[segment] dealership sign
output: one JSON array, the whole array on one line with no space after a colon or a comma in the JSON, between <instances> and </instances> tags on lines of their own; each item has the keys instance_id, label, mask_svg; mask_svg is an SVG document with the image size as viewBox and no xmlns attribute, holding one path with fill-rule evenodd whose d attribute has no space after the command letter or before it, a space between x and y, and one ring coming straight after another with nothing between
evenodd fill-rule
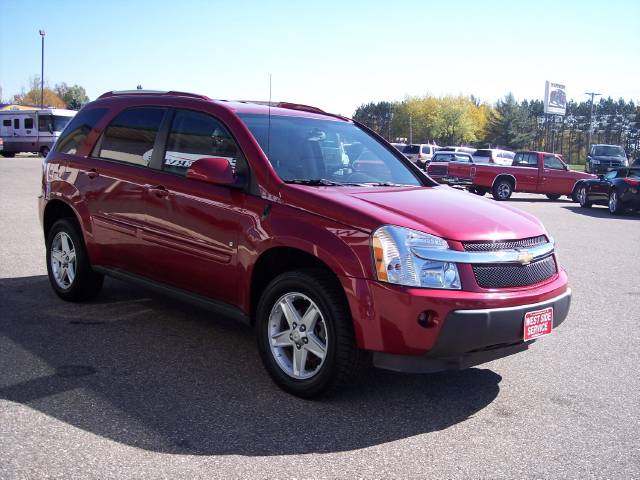
<instances>
[{"instance_id":1,"label":"dealership sign","mask_svg":"<svg viewBox=\"0 0 640 480\"><path fill-rule=\"evenodd\" d=\"M545 83L544 112L546 114L561 115L565 115L566 111L566 89L565 85L555 83L547 81Z\"/></svg>"}]
</instances>

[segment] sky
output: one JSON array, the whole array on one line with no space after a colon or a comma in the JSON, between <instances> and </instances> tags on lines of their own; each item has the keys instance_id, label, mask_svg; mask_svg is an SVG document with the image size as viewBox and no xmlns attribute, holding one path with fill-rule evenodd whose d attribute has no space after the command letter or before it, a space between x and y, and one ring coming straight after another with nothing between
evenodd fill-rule
<instances>
[{"instance_id":1,"label":"sky","mask_svg":"<svg viewBox=\"0 0 640 480\"><path fill-rule=\"evenodd\" d=\"M472 94L491 104L510 91L518 98L543 98L545 80L567 85L567 97L585 101L584 91L596 91L615 98L640 101L640 0L573 1L376 1L243 1L150 1L0 0L0 84L5 101L28 85L30 78L40 74L41 41L38 30L45 29L45 79L50 86L62 82L84 86L91 100L109 90L133 89L140 83L145 89L189 91L221 99L268 100L270 74L272 78L272 99L314 105L330 112L352 115L357 106L371 101L402 100L407 96Z\"/></svg>"}]
</instances>

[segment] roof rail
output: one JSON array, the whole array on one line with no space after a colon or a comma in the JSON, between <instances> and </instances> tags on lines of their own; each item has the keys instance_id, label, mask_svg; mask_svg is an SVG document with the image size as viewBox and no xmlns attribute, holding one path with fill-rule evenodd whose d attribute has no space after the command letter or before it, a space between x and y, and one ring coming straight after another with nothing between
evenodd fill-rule
<instances>
[{"instance_id":1,"label":"roof rail","mask_svg":"<svg viewBox=\"0 0 640 480\"><path fill-rule=\"evenodd\" d=\"M163 95L179 96L195 98L206 100L210 100L210 98L204 95L197 94L185 92L175 91L144 90L136 89L137 90L132 90L110 91L103 94L98 99L104 98L123 95Z\"/></svg>"},{"instance_id":2,"label":"roof rail","mask_svg":"<svg viewBox=\"0 0 640 480\"><path fill-rule=\"evenodd\" d=\"M265 101L243 100L238 100L238 102L243 103L249 103L267 106L271 105L271 107L277 108L281 108L304 111L321 114L330 115L329 113L319 108L307 105L294 103L290 102L273 102Z\"/></svg>"}]
</instances>

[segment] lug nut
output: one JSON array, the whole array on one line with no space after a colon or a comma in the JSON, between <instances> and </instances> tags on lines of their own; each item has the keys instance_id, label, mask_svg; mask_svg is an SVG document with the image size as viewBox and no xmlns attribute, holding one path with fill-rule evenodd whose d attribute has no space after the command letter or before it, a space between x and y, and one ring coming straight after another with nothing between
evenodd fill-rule
<instances>
[{"instance_id":1,"label":"lug nut","mask_svg":"<svg viewBox=\"0 0 640 480\"><path fill-rule=\"evenodd\" d=\"M306 327L303 325L300 326L300 331L303 332L306 330Z\"/></svg>"},{"instance_id":2,"label":"lug nut","mask_svg":"<svg viewBox=\"0 0 640 480\"><path fill-rule=\"evenodd\" d=\"M292 327L295 328L297 327L297 323L293 322Z\"/></svg>"},{"instance_id":3,"label":"lug nut","mask_svg":"<svg viewBox=\"0 0 640 480\"><path fill-rule=\"evenodd\" d=\"M303 341L306 345L308 342L308 338L305 337L303 340Z\"/></svg>"},{"instance_id":4,"label":"lug nut","mask_svg":"<svg viewBox=\"0 0 640 480\"><path fill-rule=\"evenodd\" d=\"M293 335L291 334L290 333L289 337L292 341L293 338Z\"/></svg>"},{"instance_id":5,"label":"lug nut","mask_svg":"<svg viewBox=\"0 0 640 480\"><path fill-rule=\"evenodd\" d=\"M301 349L301 345L300 344L296 344L296 347L298 350Z\"/></svg>"}]
</instances>

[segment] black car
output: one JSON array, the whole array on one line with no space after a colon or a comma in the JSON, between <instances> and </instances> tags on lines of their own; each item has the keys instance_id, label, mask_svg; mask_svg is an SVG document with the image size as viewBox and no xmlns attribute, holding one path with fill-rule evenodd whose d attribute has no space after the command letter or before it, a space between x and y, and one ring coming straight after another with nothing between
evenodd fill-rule
<instances>
[{"instance_id":1,"label":"black car","mask_svg":"<svg viewBox=\"0 0 640 480\"><path fill-rule=\"evenodd\" d=\"M620 214L629 208L640 210L640 167L630 167L628 168L620 168L610 171L604 175L600 175L598 179L588 180L582 181L578 187L577 196L581 206L585 208L589 208L594 204L608 205L609 209L612 214Z\"/></svg>"}]
</instances>

